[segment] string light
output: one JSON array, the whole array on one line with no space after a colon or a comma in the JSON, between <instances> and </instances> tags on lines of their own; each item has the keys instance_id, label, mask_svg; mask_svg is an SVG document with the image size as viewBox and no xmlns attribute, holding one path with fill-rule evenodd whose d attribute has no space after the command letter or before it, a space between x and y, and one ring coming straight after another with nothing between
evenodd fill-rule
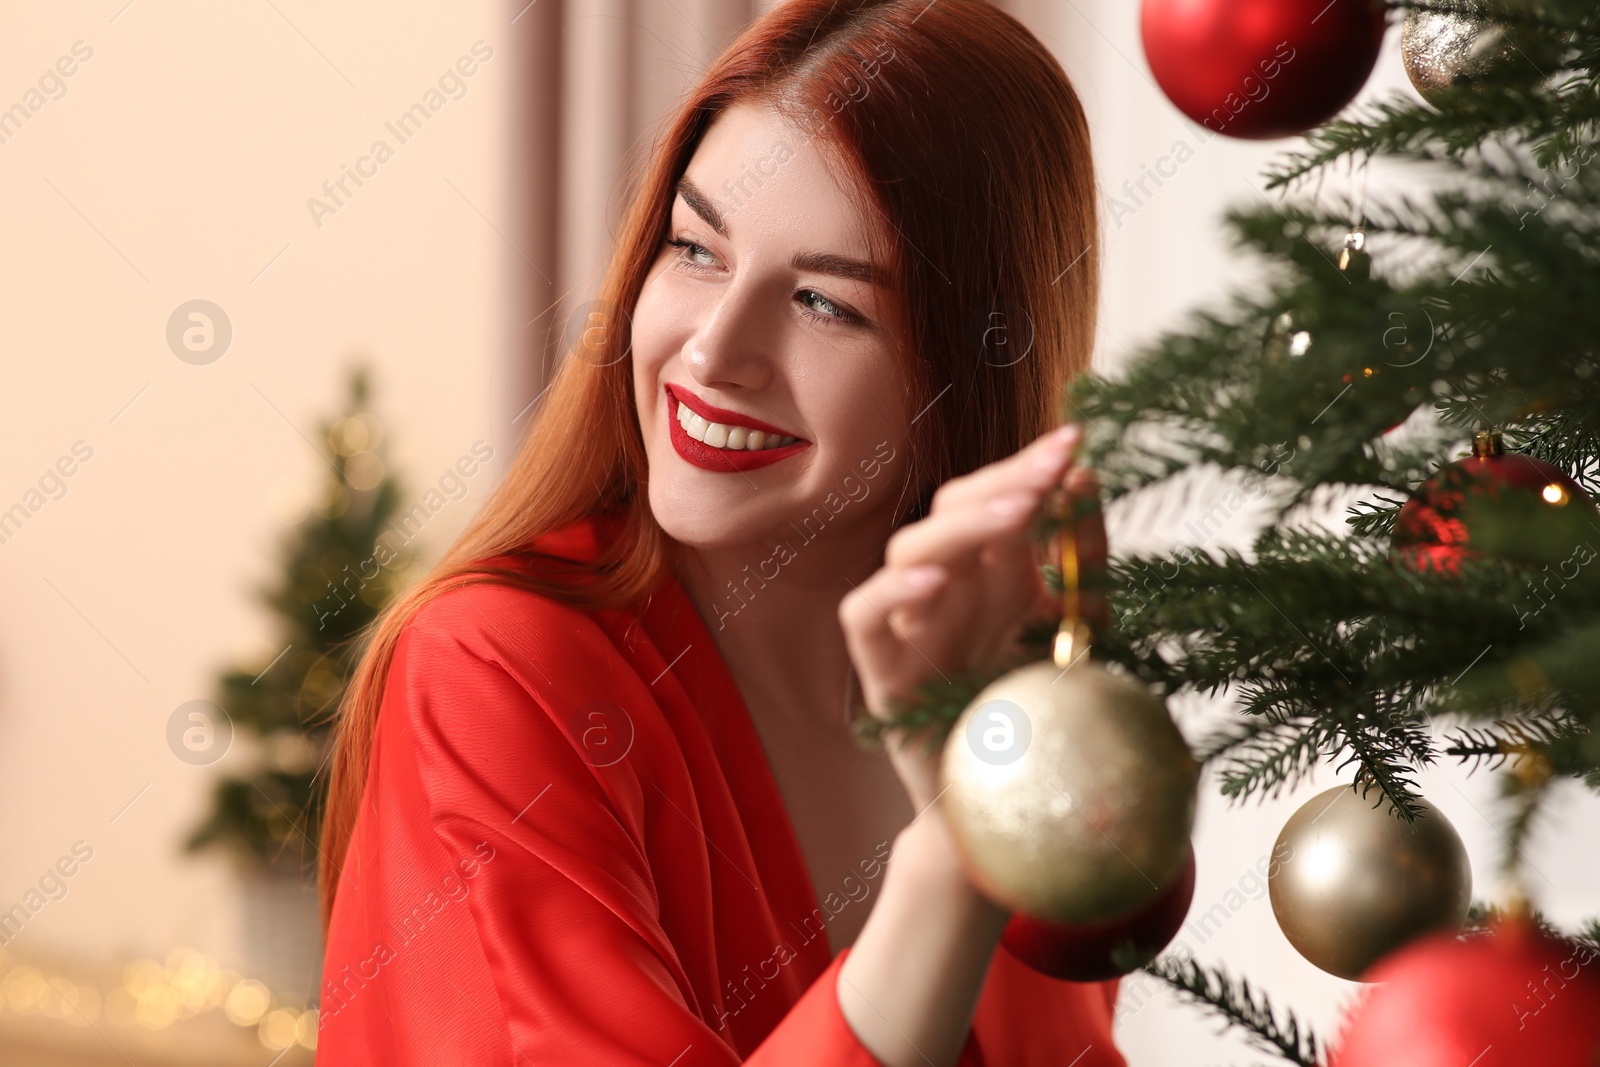
<instances>
[{"instance_id":1,"label":"string light","mask_svg":"<svg viewBox=\"0 0 1600 1067\"><path fill-rule=\"evenodd\" d=\"M277 1052L295 1045L315 1050L319 1009L301 1007L295 998L274 994L265 984L224 968L208 955L184 946L170 951L164 962L142 957L124 965L108 988L33 964L10 963L0 954L0 1008L16 1014L53 1018L81 1028L99 1024L103 1020L115 1026L160 1030L187 1019L218 1010L235 1026L254 1029L264 1047Z\"/></svg>"}]
</instances>

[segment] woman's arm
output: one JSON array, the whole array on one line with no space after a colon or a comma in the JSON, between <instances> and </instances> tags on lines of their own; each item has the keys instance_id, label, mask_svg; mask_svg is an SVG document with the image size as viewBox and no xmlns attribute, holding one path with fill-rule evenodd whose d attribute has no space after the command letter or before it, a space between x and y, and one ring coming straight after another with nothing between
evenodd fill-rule
<instances>
[{"instance_id":1,"label":"woman's arm","mask_svg":"<svg viewBox=\"0 0 1600 1067\"><path fill-rule=\"evenodd\" d=\"M1046 435L1012 457L940 485L927 518L899 528L886 546L884 566L842 601L839 615L869 710L881 716L892 699L905 699L933 675L997 663L1016 655L1021 627L1054 607L1040 581L1031 536L1032 520L1051 489L1064 485L1074 492L1086 488L1085 473L1070 466L1079 431L1067 426ZM992 957L1010 912L986 900L967 879L938 805L938 752L924 753L920 738L890 737L889 755L919 815L897 840L882 894L838 978L840 1006L853 1031L886 1067L949 1067L961 1056Z\"/></svg>"},{"instance_id":2,"label":"woman's arm","mask_svg":"<svg viewBox=\"0 0 1600 1067\"><path fill-rule=\"evenodd\" d=\"M967 1038L992 957L1010 912L988 901L974 889L955 860L947 831L935 808L923 814L897 836L881 894L839 974L837 993L843 1014L858 1037L886 1067L956 1064Z\"/></svg>"}]
</instances>

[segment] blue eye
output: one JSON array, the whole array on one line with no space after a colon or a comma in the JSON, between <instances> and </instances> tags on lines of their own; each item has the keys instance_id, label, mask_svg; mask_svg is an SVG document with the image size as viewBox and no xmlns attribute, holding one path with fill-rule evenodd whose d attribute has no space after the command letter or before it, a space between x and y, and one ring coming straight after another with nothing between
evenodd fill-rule
<instances>
[{"instance_id":1,"label":"blue eye","mask_svg":"<svg viewBox=\"0 0 1600 1067\"><path fill-rule=\"evenodd\" d=\"M693 261L689 257L696 254L703 254L709 257L711 253L702 247L692 242L681 239L670 239L667 243L681 250L675 258L677 262L693 270L702 270L707 269L705 264Z\"/></svg>"},{"instance_id":2,"label":"blue eye","mask_svg":"<svg viewBox=\"0 0 1600 1067\"><path fill-rule=\"evenodd\" d=\"M861 318L812 289L801 289L795 294L800 301L802 314L821 325L854 324L861 322ZM674 258L674 262L691 271L704 272L712 268L692 257L700 255L711 257L709 250L691 241L681 238L671 238L666 243L680 250ZM825 310L819 311L810 306L810 300L819 301Z\"/></svg>"},{"instance_id":3,"label":"blue eye","mask_svg":"<svg viewBox=\"0 0 1600 1067\"><path fill-rule=\"evenodd\" d=\"M836 322L851 323L858 321L858 317L813 290L805 289L796 293L802 300L802 310L809 318L827 324ZM819 313L806 306L804 299L809 296L814 298L827 308L832 310Z\"/></svg>"}]
</instances>

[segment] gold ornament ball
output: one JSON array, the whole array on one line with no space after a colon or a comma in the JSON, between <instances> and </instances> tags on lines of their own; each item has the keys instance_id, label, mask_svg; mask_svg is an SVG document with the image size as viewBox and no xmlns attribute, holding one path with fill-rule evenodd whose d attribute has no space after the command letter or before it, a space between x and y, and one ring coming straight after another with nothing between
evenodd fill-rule
<instances>
[{"instance_id":1,"label":"gold ornament ball","mask_svg":"<svg viewBox=\"0 0 1600 1067\"><path fill-rule=\"evenodd\" d=\"M1400 40L1403 62L1410 80L1421 95L1430 103L1441 107L1449 98L1451 91L1519 61L1517 45L1502 25L1488 21L1486 4L1471 5L1473 13L1452 13L1412 10L1404 20Z\"/></svg>"},{"instance_id":2,"label":"gold ornament ball","mask_svg":"<svg viewBox=\"0 0 1600 1067\"><path fill-rule=\"evenodd\" d=\"M1064 672L1048 659L1013 670L986 687L959 718L943 750L941 805L970 877L990 899L1035 918L1057 923L1091 923L1133 912L1172 882L1187 859L1199 769L1163 702L1136 680L1083 658Z\"/></svg>"},{"instance_id":3,"label":"gold ornament ball","mask_svg":"<svg viewBox=\"0 0 1600 1067\"><path fill-rule=\"evenodd\" d=\"M1374 807L1375 792L1365 798L1349 785L1341 785L1314 796L1287 821L1273 848L1276 870L1269 875L1269 893L1274 914L1285 936L1306 959L1324 971L1354 981L1380 958L1425 931L1460 928L1471 901L1471 870L1462 841L1444 815L1426 801L1420 801L1421 816L1411 825L1389 812L1386 802Z\"/></svg>"}]
</instances>

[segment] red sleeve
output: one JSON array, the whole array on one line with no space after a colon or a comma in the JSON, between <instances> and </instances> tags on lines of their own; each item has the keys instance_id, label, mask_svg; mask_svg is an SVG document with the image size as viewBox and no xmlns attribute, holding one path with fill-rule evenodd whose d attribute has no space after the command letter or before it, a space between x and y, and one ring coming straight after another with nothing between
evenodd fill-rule
<instances>
[{"instance_id":1,"label":"red sleeve","mask_svg":"<svg viewBox=\"0 0 1600 1067\"><path fill-rule=\"evenodd\" d=\"M544 1067L611 1065L685 1067L739 1064L738 1053L714 1027L715 1005L698 1005L675 948L659 924L657 890L646 853L643 786L627 760L600 769L584 759L550 706L573 627L567 615L551 619L551 655L498 657L439 604L464 592L448 593L419 611L402 632L387 682L362 810L340 877L325 959L318 1063L339 1065L534 1064ZM842 952L747 1060L762 1067L880 1067L844 1021L835 989ZM582 669L579 648L569 669Z\"/></svg>"}]
</instances>

